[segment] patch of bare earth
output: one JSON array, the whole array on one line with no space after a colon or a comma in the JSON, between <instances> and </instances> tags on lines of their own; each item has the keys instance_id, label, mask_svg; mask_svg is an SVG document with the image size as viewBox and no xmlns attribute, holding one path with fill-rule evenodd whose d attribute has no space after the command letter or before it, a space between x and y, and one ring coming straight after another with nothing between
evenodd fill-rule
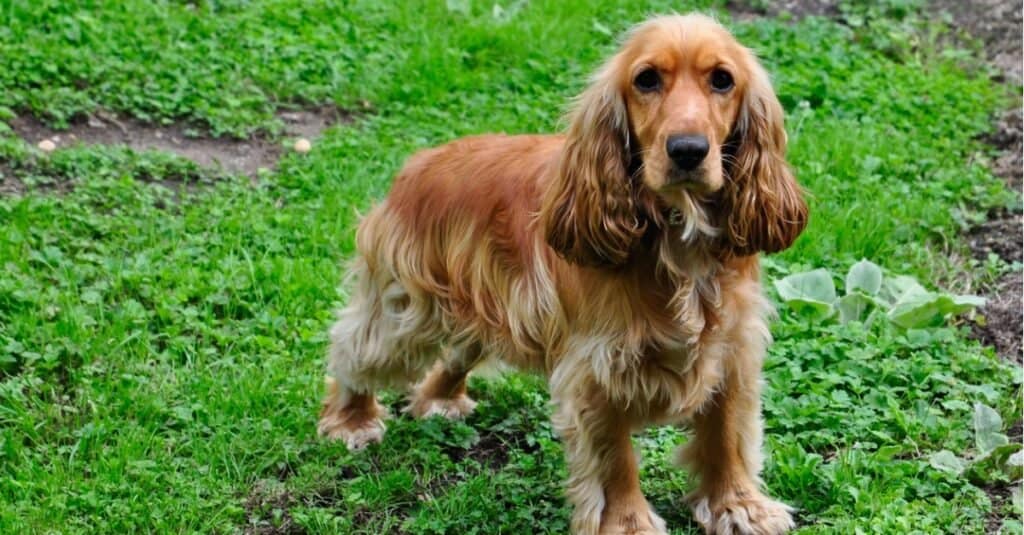
<instances>
[{"instance_id":1,"label":"patch of bare earth","mask_svg":"<svg viewBox=\"0 0 1024 535\"><path fill-rule=\"evenodd\" d=\"M25 189L24 184L15 178L13 170L5 161L0 160L0 195L14 195L23 193Z\"/></svg>"},{"instance_id":2,"label":"patch of bare earth","mask_svg":"<svg viewBox=\"0 0 1024 535\"><path fill-rule=\"evenodd\" d=\"M987 302L982 311L985 317L984 325L975 324L972 328L973 336L984 343L995 348L998 354L1009 360L1015 360L1019 365L1022 361L1021 327L1022 323L1022 293L1024 286L1020 270L1003 275L992 287L987 289ZM1020 243L1016 242L1016 250L1006 246L1012 237L1021 238L1021 215L1017 214L993 220L972 229L969 235L970 245L976 257L980 259L986 258L991 251L1007 262L1021 261ZM1011 252L1012 256L1003 256L1007 252Z\"/></svg>"},{"instance_id":3,"label":"patch of bare earth","mask_svg":"<svg viewBox=\"0 0 1024 535\"><path fill-rule=\"evenodd\" d=\"M247 522L243 532L247 535L295 535L307 533L305 529L294 522L289 510L296 504L297 500L292 494L286 491L274 492L262 481L258 481L244 504Z\"/></svg>"},{"instance_id":4,"label":"patch of bare earth","mask_svg":"<svg viewBox=\"0 0 1024 535\"><path fill-rule=\"evenodd\" d=\"M20 115L8 123L17 135L34 146L45 141L53 143L57 150L73 145L121 145L136 151L164 151L188 159L205 168L230 174L239 174L255 177L261 169L272 170L286 148L282 141L292 138L314 139L330 126L351 121L351 116L333 106L321 106L313 108L278 112L276 116L284 126L279 140L261 134L245 139L201 136L185 124L155 125L103 111L75 120L67 130L54 130L31 115ZM11 168L0 161L0 194L23 192L25 187L15 179Z\"/></svg>"},{"instance_id":5,"label":"patch of bare earth","mask_svg":"<svg viewBox=\"0 0 1024 535\"><path fill-rule=\"evenodd\" d=\"M954 27L982 41L988 61L1000 71L1002 80L1019 94L1024 64L1022 52L1022 5L1020 1L990 0L934 0L932 6L953 16ZM1002 357L1020 364L1022 360L1022 334L1024 323L1022 300L1024 287L1021 271L1005 274L988 292L988 302L982 311L986 319L986 325L974 327L974 336L984 343L993 346ZM1017 99L1013 108L998 116L994 130L984 140L999 151L991 169L1011 188L1020 194L1024 172L1024 145L1022 141L1022 101ZM1022 244L1024 237L1020 210L993 214L990 220L970 230L967 237L975 258L984 259L994 253L1008 263L1022 262ZM986 523L986 533L1000 533L1013 485L991 485L984 489L993 504ZM1011 440L1021 443L1019 419L1011 428Z\"/></svg>"},{"instance_id":6,"label":"patch of bare earth","mask_svg":"<svg viewBox=\"0 0 1024 535\"><path fill-rule=\"evenodd\" d=\"M246 524L242 531L246 535L299 535L307 533L306 529L295 521L291 514L291 509L302 506L313 507L331 507L340 502L341 498L334 489L329 488L300 497L286 490L271 480L259 480L254 485L243 504L246 517Z\"/></svg>"},{"instance_id":7,"label":"patch of bare earth","mask_svg":"<svg viewBox=\"0 0 1024 535\"><path fill-rule=\"evenodd\" d=\"M954 25L982 41L987 59L1000 70L1003 80L1018 91L1022 78L1022 7L1020 3L994 0L974 0L970 2L960 2L952 0L936 0L936 7L953 15ZM989 291L989 302L983 310L987 325L974 328L977 338L994 347L1002 357L1021 363L1022 359L1022 335L1024 316L1022 312L1022 295L1024 288L1020 272L1006 274ZM999 151L991 170L1020 194L1024 169L1024 150L1021 100L1017 99L1015 108L1004 112L997 120L993 131L984 140ZM1024 237L1020 211L1013 213L997 213L988 221L972 229L967 235L973 254L980 259L985 259L990 254L995 254L1008 263L1022 262L1022 243Z\"/></svg>"}]
</instances>

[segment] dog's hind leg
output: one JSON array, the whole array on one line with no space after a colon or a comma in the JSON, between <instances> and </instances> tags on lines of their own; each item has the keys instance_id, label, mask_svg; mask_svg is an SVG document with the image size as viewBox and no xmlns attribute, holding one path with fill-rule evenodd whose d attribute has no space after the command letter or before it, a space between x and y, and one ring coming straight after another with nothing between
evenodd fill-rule
<instances>
[{"instance_id":1,"label":"dog's hind leg","mask_svg":"<svg viewBox=\"0 0 1024 535\"><path fill-rule=\"evenodd\" d=\"M358 260L352 272L358 282L350 302L340 313L337 321L330 330L330 345L328 357L328 392L323 402L318 428L319 435L344 441L350 449L360 449L371 443L382 440L387 412L376 400L375 392L383 388L404 387L417 381L428 367L436 360L441 334L433 301L423 295L413 297L400 282L388 276L373 277L362 260Z\"/></svg>"},{"instance_id":2,"label":"dog's hind leg","mask_svg":"<svg viewBox=\"0 0 1024 535\"><path fill-rule=\"evenodd\" d=\"M467 394L466 379L472 368L481 361L483 352L480 343L473 343L452 347L448 358L439 360L434 367L412 392L410 404L405 410L416 417L423 418L439 415L449 419L460 419L472 412L476 404Z\"/></svg>"}]
</instances>

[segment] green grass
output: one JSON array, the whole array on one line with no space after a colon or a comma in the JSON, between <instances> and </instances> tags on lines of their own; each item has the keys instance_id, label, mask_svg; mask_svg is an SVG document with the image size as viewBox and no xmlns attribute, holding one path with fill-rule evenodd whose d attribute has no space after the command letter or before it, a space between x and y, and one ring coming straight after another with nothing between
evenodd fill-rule
<instances>
[{"instance_id":1,"label":"green grass","mask_svg":"<svg viewBox=\"0 0 1024 535\"><path fill-rule=\"evenodd\" d=\"M0 166L29 185L27 194L0 199L0 532L234 532L260 523L326 533L565 533L569 514L560 486L565 474L560 445L550 429L543 380L514 374L470 384L480 406L467 422L392 420L385 443L356 455L314 437L327 328L344 295L336 290L341 264L351 253L355 213L383 195L403 158L419 148L478 131L543 132L556 130L565 104L631 21L682 6L675 2L500 2L504 14L495 18L491 2L229 1L221 2L0 2L0 120L29 112L56 126L100 108L156 122L185 121L199 132L232 135L277 131L273 110L321 102L373 110L326 132L308 156L290 154L255 186L245 177L225 177L170 156L108 147L67 148L48 156L20 141L0 122ZM812 197L812 224L793 248L766 261L768 278L819 266L842 272L861 256L935 286L939 272L974 278L981 267L949 260L967 255L958 234L990 208L1020 203L984 167L989 155L977 140L994 112L1008 105L1007 90L991 82L971 54L943 48L944 29L906 15L917 3L889 0L847 9L856 27L813 18L799 22L760 20L730 26L763 56L789 114L790 159ZM932 469L927 456L942 449L972 456L971 404L993 405L1008 423L1019 420L1021 373L966 336L966 326L948 326L924 340L881 323L869 327L809 324L783 310L766 370L767 485L773 495L798 507L804 533L981 533L992 507L981 483ZM689 487L684 473L667 462L683 431L665 426L641 434L645 493L678 533L698 532L680 501Z\"/></svg>"}]
</instances>

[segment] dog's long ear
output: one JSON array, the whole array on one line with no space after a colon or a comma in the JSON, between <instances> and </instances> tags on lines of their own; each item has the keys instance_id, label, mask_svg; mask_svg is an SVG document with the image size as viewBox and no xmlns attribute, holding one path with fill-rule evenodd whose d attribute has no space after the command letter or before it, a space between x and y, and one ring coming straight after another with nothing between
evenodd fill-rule
<instances>
[{"instance_id":1,"label":"dog's long ear","mask_svg":"<svg viewBox=\"0 0 1024 535\"><path fill-rule=\"evenodd\" d=\"M617 61L614 57L595 77L591 85L577 98L570 117L566 140L555 175L547 186L540 212L540 222L548 244L565 259L585 266L618 266L627 262L635 241L644 234L645 221L638 213L628 168L630 159L628 115L624 98L616 80Z\"/></svg>"},{"instance_id":2,"label":"dog's long ear","mask_svg":"<svg viewBox=\"0 0 1024 535\"><path fill-rule=\"evenodd\" d=\"M727 158L726 171L728 175L722 194L722 211L725 245L734 254L742 256L763 252L772 253L788 248L802 231L807 223L808 211L801 189L785 161L787 139L784 127L783 110L772 88L768 75L751 53L747 58L750 78L736 124L730 137L730 143L734 158Z\"/></svg>"}]
</instances>

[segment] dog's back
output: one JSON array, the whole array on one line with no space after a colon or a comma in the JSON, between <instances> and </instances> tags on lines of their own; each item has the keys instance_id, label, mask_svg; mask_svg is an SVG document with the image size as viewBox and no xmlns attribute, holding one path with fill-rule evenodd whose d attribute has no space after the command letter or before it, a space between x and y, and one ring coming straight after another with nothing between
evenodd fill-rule
<instances>
[{"instance_id":1,"label":"dog's back","mask_svg":"<svg viewBox=\"0 0 1024 535\"><path fill-rule=\"evenodd\" d=\"M536 367L548 334L537 332L538 316L559 314L553 289L545 281L554 255L536 231L535 216L540 205L544 178L563 144L560 136L521 136L487 135L461 139L439 147L424 150L412 156L397 176L386 201L374 208L361 223L357 235L358 260L353 276L376 282L366 295L382 295L382 305L397 332L415 331L420 339L430 332L430 343L473 340L484 343L518 366ZM523 302L534 304L530 310L523 310Z\"/></svg>"}]
</instances>

